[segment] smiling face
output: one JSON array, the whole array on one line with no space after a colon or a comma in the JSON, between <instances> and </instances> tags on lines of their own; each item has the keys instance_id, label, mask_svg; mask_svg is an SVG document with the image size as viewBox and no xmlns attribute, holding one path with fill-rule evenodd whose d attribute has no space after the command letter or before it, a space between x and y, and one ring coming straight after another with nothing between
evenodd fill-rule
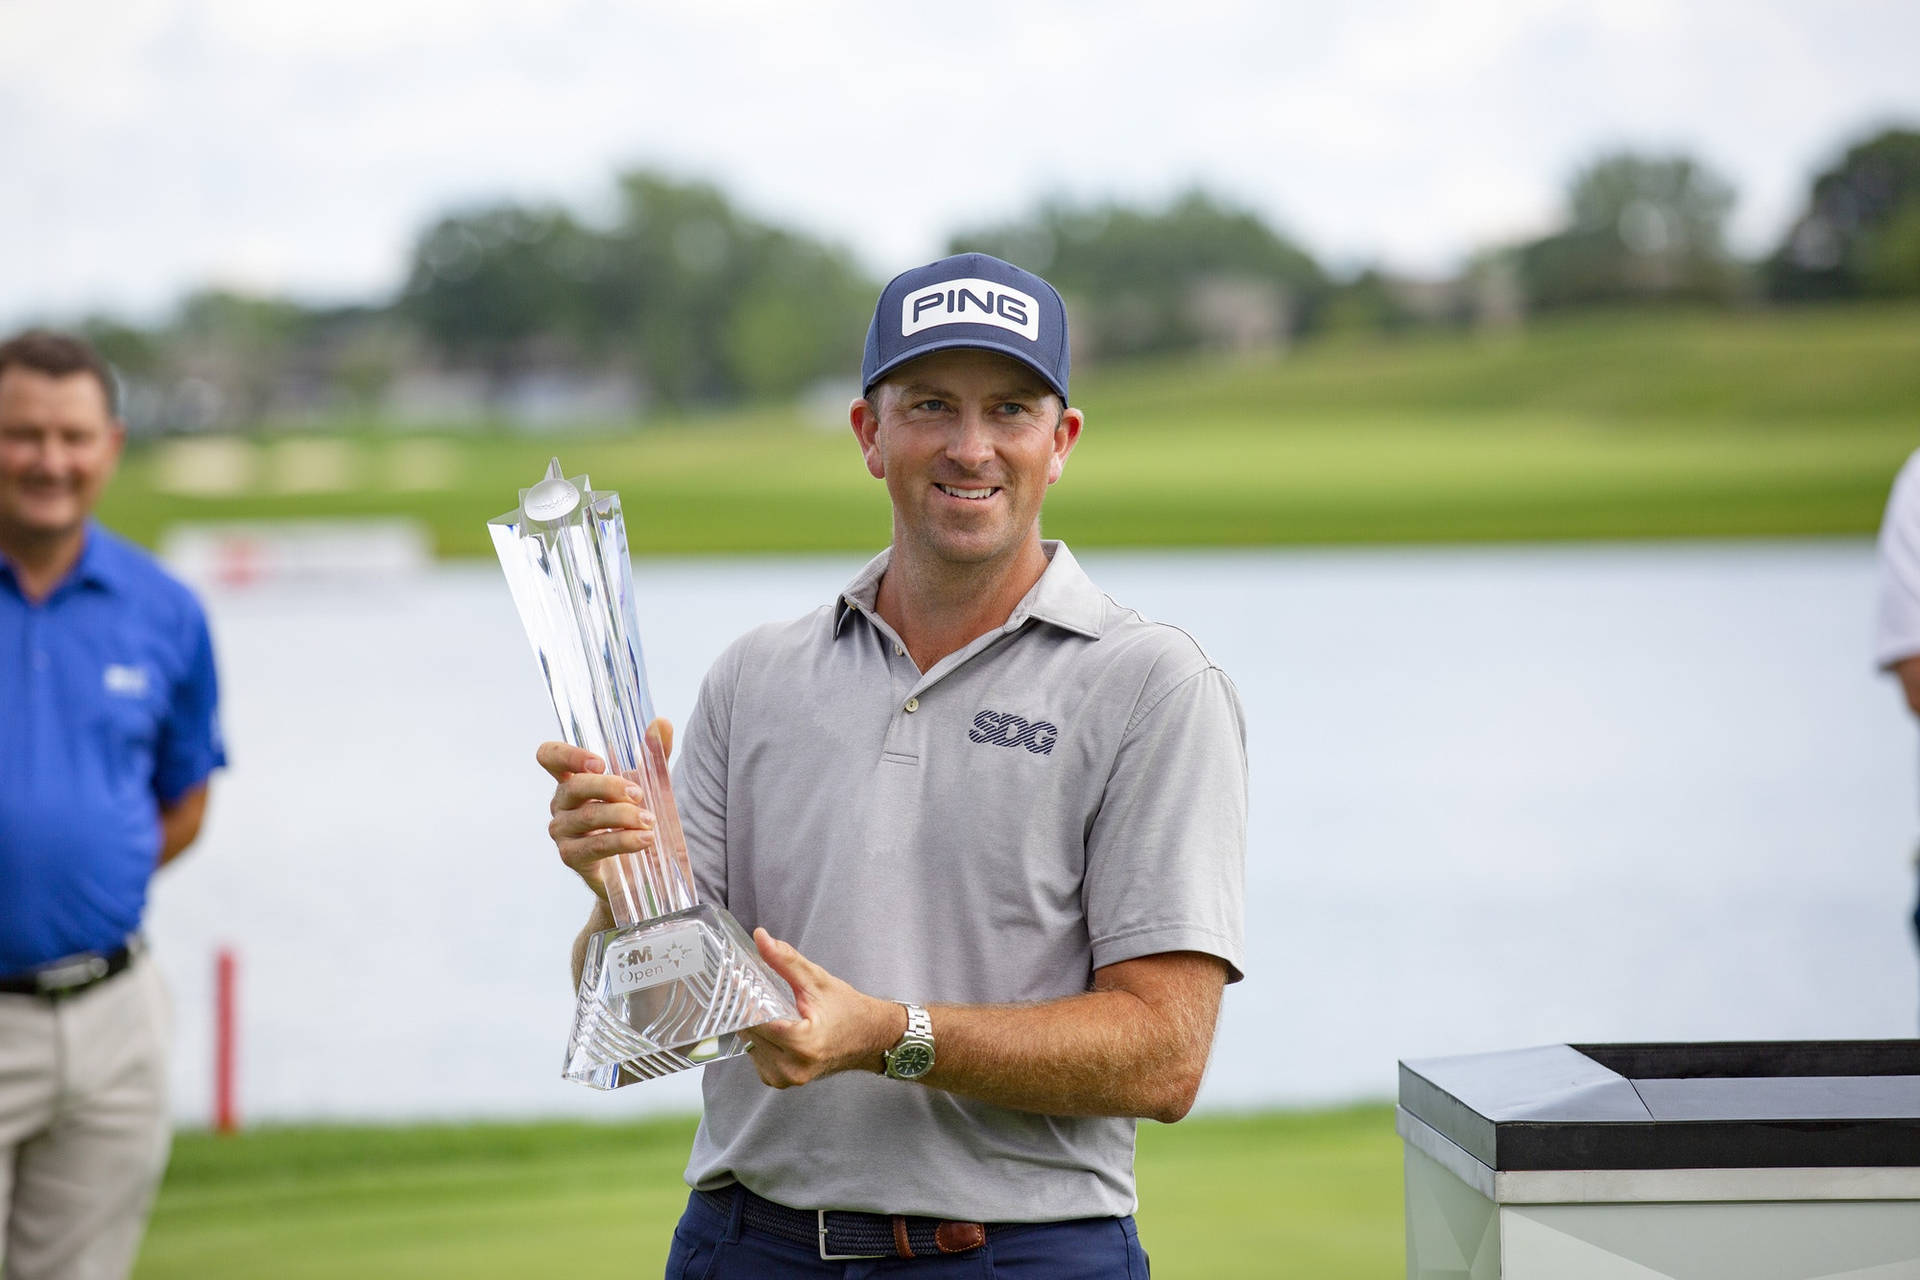
<instances>
[{"instance_id":1,"label":"smiling face","mask_svg":"<svg viewBox=\"0 0 1920 1280\"><path fill-rule=\"evenodd\" d=\"M53 375L16 364L0 369L0 542L22 548L55 545L81 537L86 520L113 472L125 435L111 413L103 387L91 373Z\"/></svg>"},{"instance_id":2,"label":"smiling face","mask_svg":"<svg viewBox=\"0 0 1920 1280\"><path fill-rule=\"evenodd\" d=\"M1047 487L1058 480L1083 424L1079 410L1065 407L1038 375L1016 360L985 350L958 349L932 353L899 368L852 408L851 419L870 473L885 481L894 507L894 554L924 567L1011 566L1024 557L1039 555L1039 512Z\"/></svg>"}]
</instances>

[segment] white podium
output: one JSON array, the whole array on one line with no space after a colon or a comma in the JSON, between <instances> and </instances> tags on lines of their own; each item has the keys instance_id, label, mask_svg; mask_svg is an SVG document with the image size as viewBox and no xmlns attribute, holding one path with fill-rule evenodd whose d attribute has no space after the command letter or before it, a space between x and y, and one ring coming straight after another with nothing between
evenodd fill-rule
<instances>
[{"instance_id":1,"label":"white podium","mask_svg":"<svg viewBox=\"0 0 1920 1280\"><path fill-rule=\"evenodd\" d=\"M1920 1040L1556 1046L1401 1063L1397 1128L1405 1143L1407 1277L1421 1280L1920 1280Z\"/></svg>"}]
</instances>

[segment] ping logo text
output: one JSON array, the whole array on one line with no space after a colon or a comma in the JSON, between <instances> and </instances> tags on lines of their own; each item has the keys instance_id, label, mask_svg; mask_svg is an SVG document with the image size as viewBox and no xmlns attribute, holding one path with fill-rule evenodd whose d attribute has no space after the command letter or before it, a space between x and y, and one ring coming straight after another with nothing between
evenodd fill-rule
<instances>
[{"instance_id":1,"label":"ping logo text","mask_svg":"<svg viewBox=\"0 0 1920 1280\"><path fill-rule=\"evenodd\" d=\"M1034 299L1024 292L978 278L962 278L927 286L906 295L902 302L901 335L905 337L941 325L961 323L991 325L1015 332L1033 342L1039 339L1039 309Z\"/></svg>"}]
</instances>

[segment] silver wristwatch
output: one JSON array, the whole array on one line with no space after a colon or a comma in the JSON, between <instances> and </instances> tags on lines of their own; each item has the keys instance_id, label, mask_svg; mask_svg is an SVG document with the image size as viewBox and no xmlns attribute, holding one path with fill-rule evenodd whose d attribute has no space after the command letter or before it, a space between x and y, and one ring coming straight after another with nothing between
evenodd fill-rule
<instances>
[{"instance_id":1,"label":"silver wristwatch","mask_svg":"<svg viewBox=\"0 0 1920 1280\"><path fill-rule=\"evenodd\" d=\"M912 1080L925 1076L932 1068L936 1059L931 1020L926 1010L919 1005L901 1002L909 1017L906 1031L896 1045L884 1054L885 1074L895 1079Z\"/></svg>"}]
</instances>

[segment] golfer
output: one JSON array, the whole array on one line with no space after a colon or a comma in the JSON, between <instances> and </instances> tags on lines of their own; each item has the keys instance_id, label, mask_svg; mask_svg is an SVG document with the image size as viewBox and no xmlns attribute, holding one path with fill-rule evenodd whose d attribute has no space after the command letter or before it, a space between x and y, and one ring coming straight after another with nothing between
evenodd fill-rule
<instances>
[{"instance_id":1,"label":"golfer","mask_svg":"<svg viewBox=\"0 0 1920 1280\"><path fill-rule=\"evenodd\" d=\"M1136 1120L1178 1121L1192 1107L1208 1058L1224 985L1241 978L1246 772L1243 713L1232 683L1190 636L1116 603L1093 584L1064 544L1041 538L1041 506L1081 440L1085 416L1070 403L1067 315L1059 294L1041 278L990 256L967 253L902 273L881 292L849 421L864 464L892 500L892 541L833 599L802 618L759 626L724 651L705 679L675 762L675 793L702 899L725 904L796 993L799 1017L750 1031L751 1052L705 1068L704 1109L685 1176L693 1191L670 1246L668 1277L868 1276L885 1257L889 1275L1144 1278L1148 1267L1133 1221ZM595 863L638 846L652 818L598 758L551 741L538 756L557 782L550 830L562 857L599 895L581 937L613 926Z\"/></svg>"}]
</instances>

